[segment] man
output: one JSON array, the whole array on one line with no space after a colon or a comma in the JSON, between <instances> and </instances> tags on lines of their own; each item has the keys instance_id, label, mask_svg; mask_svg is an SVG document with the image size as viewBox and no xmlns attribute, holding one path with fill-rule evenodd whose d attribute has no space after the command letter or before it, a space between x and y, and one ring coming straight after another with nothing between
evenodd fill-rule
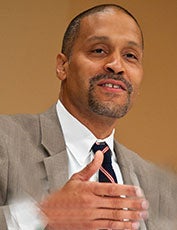
<instances>
[{"instance_id":1,"label":"man","mask_svg":"<svg viewBox=\"0 0 177 230\"><path fill-rule=\"evenodd\" d=\"M0 178L1 191L0 195L1 209L1 229L6 229L5 218L8 225L14 214L13 201L17 199L17 205L29 196L40 202L39 207L44 212L47 229L85 229L148 229L152 230L165 229L175 230L177 226L176 216L177 218L177 186L176 179L167 175L154 166L146 162L134 153L114 140L114 130L117 120L126 114L132 106L142 80L143 74L142 62L143 54L143 38L141 30L136 20L128 11L117 5L110 4L97 6L82 13L73 20L66 31L63 42L62 51L57 58L57 74L62 83L58 103L45 113L38 115L26 115L2 116L0 122L0 160L1 171ZM111 154L110 166L114 176L103 168L107 149ZM105 154L101 150L97 151L91 146L100 145L107 142ZM105 183L101 179L101 173L110 178L114 183ZM17 218L18 226L21 226Z\"/></svg>"}]
</instances>

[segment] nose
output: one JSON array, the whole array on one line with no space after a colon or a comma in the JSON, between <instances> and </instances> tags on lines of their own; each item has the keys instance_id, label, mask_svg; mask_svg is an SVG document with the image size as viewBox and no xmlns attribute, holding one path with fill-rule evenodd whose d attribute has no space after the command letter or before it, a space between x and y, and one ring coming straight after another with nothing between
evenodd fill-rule
<instances>
[{"instance_id":1,"label":"nose","mask_svg":"<svg viewBox=\"0 0 177 230\"><path fill-rule=\"evenodd\" d=\"M123 74L125 71L125 69L122 58L121 59L121 55L117 54L112 54L106 61L105 65L104 66L104 70L107 72L117 74Z\"/></svg>"}]
</instances>

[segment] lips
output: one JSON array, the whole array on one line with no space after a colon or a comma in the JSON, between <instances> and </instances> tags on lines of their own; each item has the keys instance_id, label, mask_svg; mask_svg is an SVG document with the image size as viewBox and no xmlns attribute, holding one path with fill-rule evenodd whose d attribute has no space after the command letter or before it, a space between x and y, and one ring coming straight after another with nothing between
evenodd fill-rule
<instances>
[{"instance_id":1,"label":"lips","mask_svg":"<svg viewBox=\"0 0 177 230\"><path fill-rule=\"evenodd\" d=\"M107 80L103 80L98 83L98 86L103 87L104 87L111 90L111 89L120 90L127 91L127 88L125 84L124 83L124 82L117 80L119 81L111 79L105 79Z\"/></svg>"},{"instance_id":2,"label":"lips","mask_svg":"<svg viewBox=\"0 0 177 230\"><path fill-rule=\"evenodd\" d=\"M90 82L90 90L94 90L94 88L97 84L98 87L106 92L111 93L122 93L126 92L129 96L133 91L133 88L132 83L125 79L125 77L120 74L116 74L110 73L108 74L100 74L96 75L90 79L89 84Z\"/></svg>"}]
</instances>

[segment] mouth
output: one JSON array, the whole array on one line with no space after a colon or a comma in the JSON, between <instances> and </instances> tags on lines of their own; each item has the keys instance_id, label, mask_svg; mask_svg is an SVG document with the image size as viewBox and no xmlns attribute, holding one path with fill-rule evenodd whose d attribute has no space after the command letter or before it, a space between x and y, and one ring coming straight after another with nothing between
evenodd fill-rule
<instances>
[{"instance_id":1,"label":"mouth","mask_svg":"<svg viewBox=\"0 0 177 230\"><path fill-rule=\"evenodd\" d=\"M96 85L103 91L103 92L115 94L121 94L126 93L129 95L133 92L133 88L132 84L121 75L107 74L99 74L101 75L97 75L92 78L91 77L90 84L90 89L93 90L95 84Z\"/></svg>"},{"instance_id":2,"label":"mouth","mask_svg":"<svg viewBox=\"0 0 177 230\"><path fill-rule=\"evenodd\" d=\"M127 91L127 86L121 81L119 81L111 79L109 79L105 80L103 82L103 80L98 83L98 86L103 87L106 89L110 90L119 91L117 92L123 91Z\"/></svg>"}]
</instances>

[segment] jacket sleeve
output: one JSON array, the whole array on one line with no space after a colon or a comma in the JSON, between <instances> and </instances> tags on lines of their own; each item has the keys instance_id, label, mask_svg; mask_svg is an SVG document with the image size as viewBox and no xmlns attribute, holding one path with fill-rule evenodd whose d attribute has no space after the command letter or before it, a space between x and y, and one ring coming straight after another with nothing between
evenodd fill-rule
<instances>
[{"instance_id":1,"label":"jacket sleeve","mask_svg":"<svg viewBox=\"0 0 177 230\"><path fill-rule=\"evenodd\" d=\"M5 230L7 229L6 225L5 216L5 211L8 212L8 207L6 206L5 205L7 198L7 194L8 176L8 157L6 144L5 137L4 139L1 135L0 137L0 228L1 230Z\"/></svg>"},{"instance_id":2,"label":"jacket sleeve","mask_svg":"<svg viewBox=\"0 0 177 230\"><path fill-rule=\"evenodd\" d=\"M6 207L0 207L0 229L3 230L7 230L6 219L5 220L4 209Z\"/></svg>"}]
</instances>

